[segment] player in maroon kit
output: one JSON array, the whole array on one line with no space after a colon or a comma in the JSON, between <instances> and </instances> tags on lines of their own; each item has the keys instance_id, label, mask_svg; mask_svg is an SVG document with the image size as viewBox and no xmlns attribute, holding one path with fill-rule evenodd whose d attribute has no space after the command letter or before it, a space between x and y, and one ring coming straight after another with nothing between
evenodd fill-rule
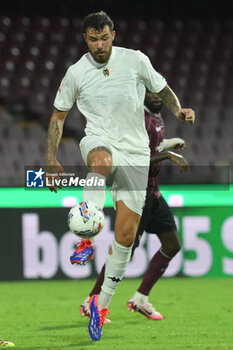
<instances>
[{"instance_id":1,"label":"player in maroon kit","mask_svg":"<svg viewBox=\"0 0 233 350\"><path fill-rule=\"evenodd\" d=\"M127 303L129 311L137 311L154 320L160 320L164 318L148 301L148 296L152 288L165 271L170 261L177 253L181 247L173 215L168 205L159 190L159 174L161 166L161 161L167 159L180 166L182 172L188 171L188 162L180 155L170 151L168 149L183 150L185 146L185 141L179 138L164 140L164 123L160 111L162 107L162 102L157 95L147 92L145 99L145 116L146 128L150 139L151 159L151 163L148 181L146 202L136 236L132 251L132 258L134 251L139 245L142 236L144 231L148 233L155 233L158 237L161 243L161 247L152 258L141 284L135 294ZM105 265L102 270L90 295L99 294L104 278ZM90 316L88 297L80 307L80 313L86 316ZM104 322L110 322L106 318Z\"/></svg>"}]
</instances>

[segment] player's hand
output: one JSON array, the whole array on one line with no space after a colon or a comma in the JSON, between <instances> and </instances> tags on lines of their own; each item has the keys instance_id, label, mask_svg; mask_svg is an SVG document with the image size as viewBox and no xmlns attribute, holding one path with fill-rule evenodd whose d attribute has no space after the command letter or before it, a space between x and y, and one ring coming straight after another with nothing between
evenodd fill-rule
<instances>
[{"instance_id":1,"label":"player's hand","mask_svg":"<svg viewBox=\"0 0 233 350\"><path fill-rule=\"evenodd\" d=\"M195 112L191 109L181 109L176 113L176 117L181 121L183 121L189 124L193 124L195 120Z\"/></svg>"},{"instance_id":2,"label":"player's hand","mask_svg":"<svg viewBox=\"0 0 233 350\"><path fill-rule=\"evenodd\" d=\"M181 151L185 149L186 145L185 141L183 139L182 141L184 142L180 143L177 143L174 147L175 150L177 151Z\"/></svg>"},{"instance_id":3,"label":"player's hand","mask_svg":"<svg viewBox=\"0 0 233 350\"><path fill-rule=\"evenodd\" d=\"M181 173L183 173L187 172L189 165L185 158L182 156L173 152L169 152L171 151L167 152L169 153L169 160L180 167L181 169Z\"/></svg>"},{"instance_id":4,"label":"player's hand","mask_svg":"<svg viewBox=\"0 0 233 350\"><path fill-rule=\"evenodd\" d=\"M57 188L62 189L61 183L60 185L59 182L60 178L59 174L65 174L65 172L63 168L57 160L55 163L55 165L47 165L46 172L47 183L52 184L48 186L51 192L53 192L57 193Z\"/></svg>"}]
</instances>

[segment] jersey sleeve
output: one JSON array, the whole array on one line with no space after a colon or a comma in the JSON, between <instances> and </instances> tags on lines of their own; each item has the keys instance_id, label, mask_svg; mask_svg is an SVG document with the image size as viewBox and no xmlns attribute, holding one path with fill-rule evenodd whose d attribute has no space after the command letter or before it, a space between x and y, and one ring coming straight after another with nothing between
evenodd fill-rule
<instances>
[{"instance_id":1,"label":"jersey sleeve","mask_svg":"<svg viewBox=\"0 0 233 350\"><path fill-rule=\"evenodd\" d=\"M77 88L75 78L73 73L72 72L72 67L70 67L67 71L61 83L56 95L54 103L54 107L60 111L69 111L72 107L77 97Z\"/></svg>"},{"instance_id":2,"label":"jersey sleeve","mask_svg":"<svg viewBox=\"0 0 233 350\"><path fill-rule=\"evenodd\" d=\"M138 51L139 55L139 67L140 77L143 82L149 91L153 93L159 93L167 84L166 79L154 69L148 57L144 54L142 52Z\"/></svg>"}]
</instances>

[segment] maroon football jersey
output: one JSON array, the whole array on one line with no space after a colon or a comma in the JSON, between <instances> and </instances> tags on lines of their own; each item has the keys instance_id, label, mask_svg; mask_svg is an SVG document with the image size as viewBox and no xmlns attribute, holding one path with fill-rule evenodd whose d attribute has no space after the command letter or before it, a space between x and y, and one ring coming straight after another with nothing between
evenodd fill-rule
<instances>
[{"instance_id":1,"label":"maroon football jersey","mask_svg":"<svg viewBox=\"0 0 233 350\"><path fill-rule=\"evenodd\" d=\"M155 155L155 154L159 153L157 148L163 140L164 138L164 134L165 130L164 127L164 123L161 114L155 114L149 113L146 109L145 111L145 119L146 129L148 133L150 142L149 145L151 152L151 156ZM150 167L148 181L147 191L147 195L152 195L156 197L157 198L161 196L161 194L159 190L159 174L162 163L163 162L159 162L159 163L152 164Z\"/></svg>"}]
</instances>

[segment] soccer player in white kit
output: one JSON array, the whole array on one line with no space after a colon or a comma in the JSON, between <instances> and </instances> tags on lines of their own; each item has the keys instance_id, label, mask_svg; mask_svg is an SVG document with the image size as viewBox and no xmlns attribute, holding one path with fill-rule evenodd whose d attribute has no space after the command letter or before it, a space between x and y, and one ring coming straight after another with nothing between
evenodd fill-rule
<instances>
[{"instance_id":1,"label":"soccer player in white kit","mask_svg":"<svg viewBox=\"0 0 233 350\"><path fill-rule=\"evenodd\" d=\"M179 120L190 123L194 123L195 115L193 109L182 109L178 99L165 80L152 66L147 56L138 51L113 46L115 34L112 20L103 11L86 16L84 20L84 36L89 52L68 69L57 93L54 104L54 110L49 124L47 142L47 166L53 167L57 173L65 171L56 159L56 152L62 135L64 121L75 100L80 111L86 118L87 122L85 131L86 135L80 142L80 149L84 160L89 168L87 179L94 177L105 181L107 176L114 171L114 181L111 193L113 198L116 210L115 236L106 261L105 278L99 295L94 295L90 300L90 314L89 333L93 340L100 340L104 321L108 312L108 307L117 286L122 279L130 259L132 246L134 241L145 199L150 156L148 135L145 128L144 113L144 100L146 88L150 91L158 94L164 103ZM93 201L98 207L103 208L105 200L105 188L100 189L83 187L83 201ZM91 254L92 243L85 240L78 246L76 252L77 256L85 256L85 261L81 258L80 262L87 261ZM50 186L50 190L57 192L56 186ZM86 254L90 249L90 255Z\"/></svg>"}]
</instances>

